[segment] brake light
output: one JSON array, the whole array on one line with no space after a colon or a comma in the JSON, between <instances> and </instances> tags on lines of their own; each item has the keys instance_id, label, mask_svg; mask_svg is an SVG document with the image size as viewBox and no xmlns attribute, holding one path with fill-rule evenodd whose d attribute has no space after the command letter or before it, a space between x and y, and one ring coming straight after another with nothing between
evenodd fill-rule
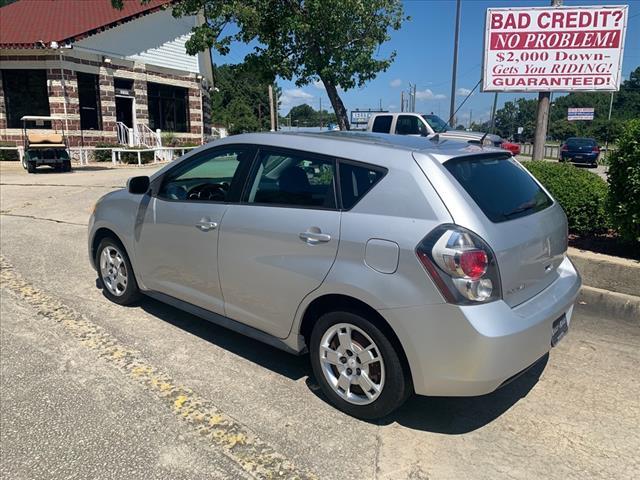
<instances>
[{"instance_id":1,"label":"brake light","mask_svg":"<svg viewBox=\"0 0 640 480\"><path fill-rule=\"evenodd\" d=\"M564 143L561 147L561 151L568 151L568 146L565 144Z\"/></svg>"},{"instance_id":2,"label":"brake light","mask_svg":"<svg viewBox=\"0 0 640 480\"><path fill-rule=\"evenodd\" d=\"M598 147L597 145L593 147L592 151L595 153L599 153L600 151L599 145Z\"/></svg>"},{"instance_id":3,"label":"brake light","mask_svg":"<svg viewBox=\"0 0 640 480\"><path fill-rule=\"evenodd\" d=\"M455 225L442 225L426 236L416 249L418 258L429 274L447 302L458 304L466 304L483 303L501 298L499 275L498 268L492 251L486 243L476 234L462 227Z\"/></svg>"}]
</instances>

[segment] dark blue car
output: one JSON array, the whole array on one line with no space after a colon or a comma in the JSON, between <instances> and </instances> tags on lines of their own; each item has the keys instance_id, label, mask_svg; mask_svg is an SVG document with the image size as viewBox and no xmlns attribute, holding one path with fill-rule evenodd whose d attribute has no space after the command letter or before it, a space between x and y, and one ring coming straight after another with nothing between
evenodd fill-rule
<instances>
[{"instance_id":1,"label":"dark blue car","mask_svg":"<svg viewBox=\"0 0 640 480\"><path fill-rule=\"evenodd\" d=\"M590 138L576 137L570 137L562 145L560 151L560 161L563 162L567 161L574 163L587 164L592 166L596 166L600 150L596 140Z\"/></svg>"}]
</instances>

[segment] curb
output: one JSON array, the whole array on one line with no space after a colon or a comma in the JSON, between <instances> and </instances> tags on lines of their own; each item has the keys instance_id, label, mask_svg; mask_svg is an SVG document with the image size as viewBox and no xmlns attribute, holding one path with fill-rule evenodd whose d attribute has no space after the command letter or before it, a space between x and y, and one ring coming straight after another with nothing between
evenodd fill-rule
<instances>
[{"instance_id":1,"label":"curb","mask_svg":"<svg viewBox=\"0 0 640 480\"><path fill-rule=\"evenodd\" d=\"M621 320L631 326L640 326L640 297L611 291L589 286L583 286L576 302L580 305L588 305L590 310L607 318Z\"/></svg>"},{"instance_id":2,"label":"curb","mask_svg":"<svg viewBox=\"0 0 640 480\"><path fill-rule=\"evenodd\" d=\"M640 297L640 262L632 260L591 252L570 247L567 252L571 260L582 276L583 284L599 289L625 294L631 296Z\"/></svg>"}]
</instances>

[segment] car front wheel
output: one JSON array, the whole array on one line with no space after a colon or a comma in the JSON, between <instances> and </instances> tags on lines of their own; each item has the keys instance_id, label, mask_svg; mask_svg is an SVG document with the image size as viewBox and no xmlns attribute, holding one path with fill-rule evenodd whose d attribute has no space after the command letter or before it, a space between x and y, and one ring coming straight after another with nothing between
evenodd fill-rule
<instances>
[{"instance_id":1,"label":"car front wheel","mask_svg":"<svg viewBox=\"0 0 640 480\"><path fill-rule=\"evenodd\" d=\"M399 355L385 334L366 318L355 312L343 311L336 311L322 315L315 324L311 335L310 348L311 362L314 374L323 392L334 406L352 416L364 419L377 419L387 415L399 407L411 393L411 382L402 365Z\"/></svg>"},{"instance_id":2,"label":"car front wheel","mask_svg":"<svg viewBox=\"0 0 640 480\"><path fill-rule=\"evenodd\" d=\"M102 240L98 247L96 257L96 263L98 267L98 271L105 296L115 303L122 305L128 305L133 303L138 299L140 294L130 261L122 245L115 239L109 237Z\"/></svg>"}]
</instances>

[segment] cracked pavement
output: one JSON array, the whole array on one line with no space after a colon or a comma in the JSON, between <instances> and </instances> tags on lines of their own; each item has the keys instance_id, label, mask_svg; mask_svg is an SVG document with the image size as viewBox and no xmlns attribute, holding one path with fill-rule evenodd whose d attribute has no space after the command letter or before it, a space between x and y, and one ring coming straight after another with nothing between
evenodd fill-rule
<instances>
[{"instance_id":1,"label":"cracked pavement","mask_svg":"<svg viewBox=\"0 0 640 480\"><path fill-rule=\"evenodd\" d=\"M86 222L95 200L134 175L152 172L155 167L106 169L77 169L70 174L49 173L27 174L16 163L0 163L0 250L3 260L0 321L0 476L4 478L249 478L396 479L595 478L628 479L640 477L640 328L592 314L588 305L579 305L568 336L551 352L548 361L492 395L472 398L413 398L393 416L374 424L344 416L324 402L310 374L308 358L292 356L150 299L133 308L120 307L107 301L96 287L96 275L86 259ZM101 333L92 343L72 328L78 323ZM234 429L218 429L216 421L203 433L199 413L207 423L218 416ZM259 448L241 450L255 440Z\"/></svg>"}]
</instances>

